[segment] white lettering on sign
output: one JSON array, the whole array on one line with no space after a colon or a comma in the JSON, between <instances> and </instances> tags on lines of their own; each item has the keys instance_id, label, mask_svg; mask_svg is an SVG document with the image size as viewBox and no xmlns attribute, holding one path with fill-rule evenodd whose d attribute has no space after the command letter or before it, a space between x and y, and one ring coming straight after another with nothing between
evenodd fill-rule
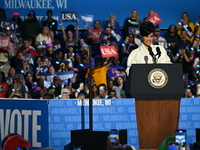
<instances>
[{"instance_id":1,"label":"white lettering on sign","mask_svg":"<svg viewBox=\"0 0 200 150\"><path fill-rule=\"evenodd\" d=\"M153 23L153 24L161 20L155 16L149 20Z\"/></svg>"},{"instance_id":2,"label":"white lettering on sign","mask_svg":"<svg viewBox=\"0 0 200 150\"><path fill-rule=\"evenodd\" d=\"M61 16L62 20L76 20L76 15L71 13L63 13Z\"/></svg>"},{"instance_id":3,"label":"white lettering on sign","mask_svg":"<svg viewBox=\"0 0 200 150\"><path fill-rule=\"evenodd\" d=\"M114 49L110 48L102 48L101 50L103 55L106 55L117 54L117 53Z\"/></svg>"},{"instance_id":4,"label":"white lettering on sign","mask_svg":"<svg viewBox=\"0 0 200 150\"><path fill-rule=\"evenodd\" d=\"M52 5L53 0L4 0L4 8L7 9L54 9L53 3ZM67 0L55 0L57 8L62 8L66 9L67 7Z\"/></svg>"},{"instance_id":5,"label":"white lettering on sign","mask_svg":"<svg viewBox=\"0 0 200 150\"><path fill-rule=\"evenodd\" d=\"M29 121L30 123L29 119L32 119L32 147L41 147L41 142L38 142L37 139L37 132L42 129L40 124L39 126L37 120L38 116L41 116L41 111L37 110L21 110L16 109L12 111L10 109L6 109L5 111L2 109L0 109L0 130L1 140L9 133L16 133L16 132L21 135L22 135L23 132L25 134L23 135L26 140L29 140Z\"/></svg>"}]
</instances>

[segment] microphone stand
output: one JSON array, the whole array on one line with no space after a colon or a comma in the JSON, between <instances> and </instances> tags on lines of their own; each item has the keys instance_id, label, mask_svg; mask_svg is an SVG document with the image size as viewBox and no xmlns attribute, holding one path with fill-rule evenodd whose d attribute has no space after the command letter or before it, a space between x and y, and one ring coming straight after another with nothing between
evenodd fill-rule
<instances>
[{"instance_id":1,"label":"microphone stand","mask_svg":"<svg viewBox=\"0 0 200 150\"><path fill-rule=\"evenodd\" d=\"M91 55L92 57L91 52L92 54L91 47L92 43L89 43L89 71L90 69L89 74L89 94L90 92L89 97L89 127L90 131L93 131L93 106L92 91L92 82L91 84L92 78L92 62Z\"/></svg>"}]
</instances>

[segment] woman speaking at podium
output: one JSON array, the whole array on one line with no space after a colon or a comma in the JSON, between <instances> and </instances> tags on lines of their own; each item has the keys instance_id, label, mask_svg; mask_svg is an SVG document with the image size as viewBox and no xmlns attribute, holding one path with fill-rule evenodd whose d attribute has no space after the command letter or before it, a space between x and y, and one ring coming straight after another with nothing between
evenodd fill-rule
<instances>
[{"instance_id":1,"label":"woman speaking at podium","mask_svg":"<svg viewBox=\"0 0 200 150\"><path fill-rule=\"evenodd\" d=\"M142 44L136 49L131 52L128 58L127 63L127 67L126 72L128 76L129 74L129 70L132 64L141 64L166 63L171 63L169 56L168 56L166 51L162 46L158 45L153 45L153 36L154 26L152 22L148 21L143 21L140 25L140 35L142 40Z\"/></svg>"}]
</instances>

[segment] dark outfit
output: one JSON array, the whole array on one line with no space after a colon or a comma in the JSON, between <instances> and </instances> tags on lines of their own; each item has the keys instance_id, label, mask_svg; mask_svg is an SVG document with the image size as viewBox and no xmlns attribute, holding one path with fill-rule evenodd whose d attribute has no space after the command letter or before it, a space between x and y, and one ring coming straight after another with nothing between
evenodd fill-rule
<instances>
[{"instance_id":1,"label":"dark outfit","mask_svg":"<svg viewBox=\"0 0 200 150\"><path fill-rule=\"evenodd\" d=\"M179 41L178 39L177 46L177 53L178 51L178 50L183 48L184 50L188 45L189 47L192 46L192 42L188 40L184 40L180 39Z\"/></svg>"},{"instance_id":2,"label":"dark outfit","mask_svg":"<svg viewBox=\"0 0 200 150\"><path fill-rule=\"evenodd\" d=\"M176 45L175 47L169 46L168 46L173 54L175 56L177 52L177 42L180 40L180 36L178 34L172 35L171 34L167 32L164 36L164 37L168 44L169 43L175 43Z\"/></svg>"},{"instance_id":3,"label":"dark outfit","mask_svg":"<svg viewBox=\"0 0 200 150\"><path fill-rule=\"evenodd\" d=\"M48 18L47 20L43 21L42 26L45 27L43 26L48 26L50 31L52 31L56 32L57 30L57 20L55 20L52 18Z\"/></svg>"},{"instance_id":4,"label":"dark outfit","mask_svg":"<svg viewBox=\"0 0 200 150\"><path fill-rule=\"evenodd\" d=\"M127 18L124 22L124 27L123 28L124 32L124 36L128 36L129 34L129 27L139 28L140 20L138 24L138 22L136 22L136 20L131 18Z\"/></svg>"}]
</instances>

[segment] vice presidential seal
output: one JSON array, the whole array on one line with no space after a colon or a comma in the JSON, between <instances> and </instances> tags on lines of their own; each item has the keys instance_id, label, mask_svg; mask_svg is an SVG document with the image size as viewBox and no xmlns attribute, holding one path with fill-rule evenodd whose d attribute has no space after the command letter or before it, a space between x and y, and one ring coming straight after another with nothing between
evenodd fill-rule
<instances>
[{"instance_id":1,"label":"vice presidential seal","mask_svg":"<svg viewBox=\"0 0 200 150\"><path fill-rule=\"evenodd\" d=\"M150 85L154 88L159 89L165 87L165 86L168 82L168 76L166 72L162 69L158 68L154 68L156 69L151 70L149 74L148 75L148 81Z\"/></svg>"}]
</instances>

